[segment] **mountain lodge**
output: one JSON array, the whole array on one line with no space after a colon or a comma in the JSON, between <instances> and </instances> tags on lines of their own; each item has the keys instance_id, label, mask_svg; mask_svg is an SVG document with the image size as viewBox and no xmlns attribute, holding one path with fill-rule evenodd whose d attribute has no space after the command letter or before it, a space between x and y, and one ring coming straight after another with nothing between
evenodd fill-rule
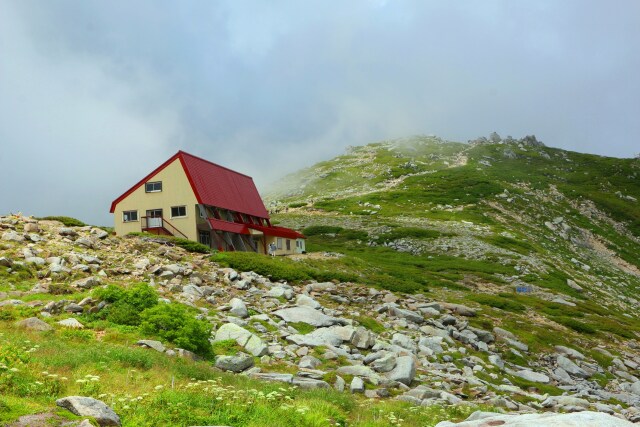
<instances>
[{"instance_id":1,"label":"mountain lodge","mask_svg":"<svg viewBox=\"0 0 640 427\"><path fill-rule=\"evenodd\" d=\"M268 253L270 244L275 244L275 255L282 255L305 252L305 236L295 230L271 225L268 212L251 177L237 172L182 151L178 152L111 203L110 213L114 213L115 230L117 235L143 231L155 234L176 236L196 241L221 251L248 251Z\"/></svg>"}]
</instances>

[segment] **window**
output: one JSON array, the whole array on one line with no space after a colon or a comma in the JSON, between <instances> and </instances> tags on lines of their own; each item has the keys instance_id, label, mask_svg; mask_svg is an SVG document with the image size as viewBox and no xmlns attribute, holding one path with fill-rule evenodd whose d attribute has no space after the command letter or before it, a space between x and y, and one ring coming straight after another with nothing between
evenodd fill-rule
<instances>
[{"instance_id":1,"label":"window","mask_svg":"<svg viewBox=\"0 0 640 427\"><path fill-rule=\"evenodd\" d=\"M171 217L173 218L186 217L186 206L173 206L175 207L171 207Z\"/></svg>"},{"instance_id":2,"label":"window","mask_svg":"<svg viewBox=\"0 0 640 427\"><path fill-rule=\"evenodd\" d=\"M137 210L133 210L131 211L123 211L123 222L133 222L138 221L138 212Z\"/></svg>"},{"instance_id":3,"label":"window","mask_svg":"<svg viewBox=\"0 0 640 427\"><path fill-rule=\"evenodd\" d=\"M147 182L145 186L145 190L147 193L154 192L161 192L162 190L162 184L161 180L156 182Z\"/></svg>"},{"instance_id":4,"label":"window","mask_svg":"<svg viewBox=\"0 0 640 427\"><path fill-rule=\"evenodd\" d=\"M210 232L208 231L204 231L200 230L199 233L199 241L200 243L205 245L210 246L211 241L210 238Z\"/></svg>"},{"instance_id":5,"label":"window","mask_svg":"<svg viewBox=\"0 0 640 427\"><path fill-rule=\"evenodd\" d=\"M280 238L277 238L277 241L276 245L277 249L281 250L283 246L282 243L283 243L282 240L284 239Z\"/></svg>"},{"instance_id":6,"label":"window","mask_svg":"<svg viewBox=\"0 0 640 427\"><path fill-rule=\"evenodd\" d=\"M286 247L287 251L290 251L291 249L291 242L288 238L286 241Z\"/></svg>"}]
</instances>

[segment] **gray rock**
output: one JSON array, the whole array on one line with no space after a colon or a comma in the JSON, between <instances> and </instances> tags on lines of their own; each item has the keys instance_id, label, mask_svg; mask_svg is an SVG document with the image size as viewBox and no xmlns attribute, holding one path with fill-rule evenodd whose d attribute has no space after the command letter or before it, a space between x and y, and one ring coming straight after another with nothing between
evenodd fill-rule
<instances>
[{"instance_id":1,"label":"gray rock","mask_svg":"<svg viewBox=\"0 0 640 427\"><path fill-rule=\"evenodd\" d=\"M294 334L286 337L287 340L298 345L313 347L330 345L333 346L338 346L342 344L344 340L340 334L333 328L319 328L306 335L298 334Z\"/></svg>"},{"instance_id":2,"label":"gray rock","mask_svg":"<svg viewBox=\"0 0 640 427\"><path fill-rule=\"evenodd\" d=\"M13 263L14 262L10 259L6 257L0 257L0 266L7 267L11 267Z\"/></svg>"},{"instance_id":3,"label":"gray rock","mask_svg":"<svg viewBox=\"0 0 640 427\"><path fill-rule=\"evenodd\" d=\"M567 279L567 285L571 288L579 292L583 292L584 289L573 280L569 279Z\"/></svg>"},{"instance_id":4,"label":"gray rock","mask_svg":"<svg viewBox=\"0 0 640 427\"><path fill-rule=\"evenodd\" d=\"M332 292L336 290L336 286L334 283L330 282L324 282L320 283L313 283L309 284L306 288L307 292Z\"/></svg>"},{"instance_id":5,"label":"gray rock","mask_svg":"<svg viewBox=\"0 0 640 427\"><path fill-rule=\"evenodd\" d=\"M388 311L391 315L408 320L408 321L419 324L424 323L425 320L422 314L409 310L403 309L396 307L389 307Z\"/></svg>"},{"instance_id":6,"label":"gray rock","mask_svg":"<svg viewBox=\"0 0 640 427\"><path fill-rule=\"evenodd\" d=\"M363 327L360 327L356 329L354 334L350 341L352 345L359 349L369 349L375 345L375 334Z\"/></svg>"},{"instance_id":7,"label":"gray rock","mask_svg":"<svg viewBox=\"0 0 640 427\"><path fill-rule=\"evenodd\" d=\"M2 240L9 241L22 242L26 239L23 235L18 233L14 231L7 231L2 234Z\"/></svg>"},{"instance_id":8,"label":"gray rock","mask_svg":"<svg viewBox=\"0 0 640 427\"><path fill-rule=\"evenodd\" d=\"M402 383L408 385L412 382L415 377L416 373L416 364L414 358L411 356L401 356L396 359L396 365L394 369L386 374L387 378L391 380L397 381Z\"/></svg>"},{"instance_id":9,"label":"gray rock","mask_svg":"<svg viewBox=\"0 0 640 427\"><path fill-rule=\"evenodd\" d=\"M415 353L417 349L416 343L411 338L406 335L399 333L395 333L392 337L391 343L411 351Z\"/></svg>"},{"instance_id":10,"label":"gray rock","mask_svg":"<svg viewBox=\"0 0 640 427\"><path fill-rule=\"evenodd\" d=\"M81 313L85 310L84 309L81 305L74 303L69 303L71 304L67 304L64 308L65 311L71 313Z\"/></svg>"},{"instance_id":11,"label":"gray rock","mask_svg":"<svg viewBox=\"0 0 640 427\"><path fill-rule=\"evenodd\" d=\"M84 325L76 319L74 318L68 318L57 322L59 325L70 328L75 329L83 329Z\"/></svg>"},{"instance_id":12,"label":"gray rock","mask_svg":"<svg viewBox=\"0 0 640 427\"><path fill-rule=\"evenodd\" d=\"M161 353L163 353L166 349L164 345L159 341L153 340L140 340L136 342L136 346L137 345L153 349Z\"/></svg>"},{"instance_id":13,"label":"gray rock","mask_svg":"<svg viewBox=\"0 0 640 427\"><path fill-rule=\"evenodd\" d=\"M529 381L541 383L549 383L550 380L548 376L544 374L536 372L527 369L523 369L519 371L512 372L514 375Z\"/></svg>"},{"instance_id":14,"label":"gray rock","mask_svg":"<svg viewBox=\"0 0 640 427\"><path fill-rule=\"evenodd\" d=\"M322 363L320 360L312 356L308 355L302 357L298 365L299 368L308 369L314 369Z\"/></svg>"},{"instance_id":15,"label":"gray rock","mask_svg":"<svg viewBox=\"0 0 640 427\"><path fill-rule=\"evenodd\" d=\"M445 326L451 326L456 324L457 320L454 316L450 315L444 315L440 320L441 324Z\"/></svg>"},{"instance_id":16,"label":"gray rock","mask_svg":"<svg viewBox=\"0 0 640 427\"><path fill-rule=\"evenodd\" d=\"M346 384L345 380L341 377L340 376L336 376L336 380L334 384L334 389L340 392L343 392L345 388Z\"/></svg>"},{"instance_id":17,"label":"gray rock","mask_svg":"<svg viewBox=\"0 0 640 427\"><path fill-rule=\"evenodd\" d=\"M74 237L78 235L79 234L72 229L67 227L63 227L58 229L58 234L62 236L69 237Z\"/></svg>"},{"instance_id":18,"label":"gray rock","mask_svg":"<svg viewBox=\"0 0 640 427\"><path fill-rule=\"evenodd\" d=\"M249 377L253 378L266 381L279 382L292 383L293 379L293 374L273 373L252 373Z\"/></svg>"},{"instance_id":19,"label":"gray rock","mask_svg":"<svg viewBox=\"0 0 640 427\"><path fill-rule=\"evenodd\" d=\"M569 359L561 355L557 356L557 365L571 375L576 376L582 378L587 378L592 376Z\"/></svg>"},{"instance_id":20,"label":"gray rock","mask_svg":"<svg viewBox=\"0 0 640 427\"><path fill-rule=\"evenodd\" d=\"M444 352L442 345L443 338L439 336L435 336L428 337L424 336L420 338L418 345L429 349L435 354L439 354Z\"/></svg>"},{"instance_id":21,"label":"gray rock","mask_svg":"<svg viewBox=\"0 0 640 427\"><path fill-rule=\"evenodd\" d=\"M303 294L299 294L297 297L296 301L296 305L299 306L303 306L310 307L314 309L318 309L321 308L321 304L314 299L308 296Z\"/></svg>"},{"instance_id":22,"label":"gray rock","mask_svg":"<svg viewBox=\"0 0 640 427\"><path fill-rule=\"evenodd\" d=\"M322 380L309 378L294 377L292 381L292 385L299 387L301 389L317 389L321 388L323 389L327 389L331 388L328 383Z\"/></svg>"},{"instance_id":23,"label":"gray rock","mask_svg":"<svg viewBox=\"0 0 640 427\"><path fill-rule=\"evenodd\" d=\"M84 289L90 289L94 287L100 286L102 283L99 277L88 277L88 278L80 279L75 281L70 285L72 286Z\"/></svg>"},{"instance_id":24,"label":"gray rock","mask_svg":"<svg viewBox=\"0 0 640 427\"><path fill-rule=\"evenodd\" d=\"M216 332L214 342L232 339L236 340L237 343L247 351L253 355L259 357L267 354L268 348L259 337L239 326L232 323L228 323L221 326Z\"/></svg>"},{"instance_id":25,"label":"gray rock","mask_svg":"<svg viewBox=\"0 0 640 427\"><path fill-rule=\"evenodd\" d=\"M339 367L336 371L337 374L357 376L358 377L364 377L370 382L375 385L379 384L382 378L374 371L370 368L362 365L354 365L352 366L343 366Z\"/></svg>"},{"instance_id":26,"label":"gray rock","mask_svg":"<svg viewBox=\"0 0 640 427\"><path fill-rule=\"evenodd\" d=\"M346 323L343 319L339 319L334 317L328 316L319 311L309 307L304 306L300 307L295 307L278 310L272 313L287 322L303 322L316 327L323 327Z\"/></svg>"},{"instance_id":27,"label":"gray rock","mask_svg":"<svg viewBox=\"0 0 640 427\"><path fill-rule=\"evenodd\" d=\"M363 393L365 389L364 382L360 377L354 377L350 385L350 392L353 393Z\"/></svg>"},{"instance_id":28,"label":"gray rock","mask_svg":"<svg viewBox=\"0 0 640 427\"><path fill-rule=\"evenodd\" d=\"M273 297L276 298L282 298L282 297L288 300L292 299L294 295L292 289L282 286L275 286L268 291L267 296Z\"/></svg>"},{"instance_id":29,"label":"gray rock","mask_svg":"<svg viewBox=\"0 0 640 427\"><path fill-rule=\"evenodd\" d=\"M636 381L631 385L630 390L632 393L638 396L640 396L640 381Z\"/></svg>"},{"instance_id":30,"label":"gray rock","mask_svg":"<svg viewBox=\"0 0 640 427\"><path fill-rule=\"evenodd\" d=\"M563 346L559 345L556 345L555 348L558 352L571 358L582 360L584 360L585 356L577 350Z\"/></svg>"},{"instance_id":31,"label":"gray rock","mask_svg":"<svg viewBox=\"0 0 640 427\"><path fill-rule=\"evenodd\" d=\"M489 355L488 358L490 363L499 368L499 369L503 369L504 367L504 362L499 355Z\"/></svg>"},{"instance_id":32,"label":"gray rock","mask_svg":"<svg viewBox=\"0 0 640 427\"><path fill-rule=\"evenodd\" d=\"M235 316L242 318L244 318L248 317L248 310L245 304L241 299L237 298L233 298L230 302L231 310L230 308L230 313Z\"/></svg>"},{"instance_id":33,"label":"gray rock","mask_svg":"<svg viewBox=\"0 0 640 427\"><path fill-rule=\"evenodd\" d=\"M233 355L229 356L225 355L217 356L215 362L215 366L219 369L236 373L244 371L254 365L254 361L253 357L243 353L238 353L237 355Z\"/></svg>"},{"instance_id":34,"label":"gray rock","mask_svg":"<svg viewBox=\"0 0 640 427\"><path fill-rule=\"evenodd\" d=\"M74 414L80 416L85 416L94 418L100 426L121 426L121 421L117 414L103 402L89 397L75 396L69 396L55 401L57 405L68 410Z\"/></svg>"},{"instance_id":35,"label":"gray rock","mask_svg":"<svg viewBox=\"0 0 640 427\"><path fill-rule=\"evenodd\" d=\"M53 327L47 323L41 320L36 317L33 317L25 319L16 322L16 326L20 328L37 331L47 331L53 329Z\"/></svg>"},{"instance_id":36,"label":"gray rock","mask_svg":"<svg viewBox=\"0 0 640 427\"><path fill-rule=\"evenodd\" d=\"M440 303L444 308L451 311L456 314L467 317L472 317L476 316L476 310L461 304L445 303Z\"/></svg>"},{"instance_id":37,"label":"gray rock","mask_svg":"<svg viewBox=\"0 0 640 427\"><path fill-rule=\"evenodd\" d=\"M95 246L95 242L89 238L85 237L79 237L75 242L75 244L88 248L94 248Z\"/></svg>"},{"instance_id":38,"label":"gray rock","mask_svg":"<svg viewBox=\"0 0 640 427\"><path fill-rule=\"evenodd\" d=\"M393 370L396 366L397 362L396 357L393 353L387 353L386 355L373 361L370 365L375 371L383 373L389 372Z\"/></svg>"},{"instance_id":39,"label":"gray rock","mask_svg":"<svg viewBox=\"0 0 640 427\"><path fill-rule=\"evenodd\" d=\"M467 420L459 423L455 423L447 421L443 421L437 424L436 427L484 427L489 426L512 427L534 426L543 427L630 427L635 425L628 421L600 412L587 411L571 413L539 413L517 414L497 414L493 412L478 412L473 413Z\"/></svg>"}]
</instances>

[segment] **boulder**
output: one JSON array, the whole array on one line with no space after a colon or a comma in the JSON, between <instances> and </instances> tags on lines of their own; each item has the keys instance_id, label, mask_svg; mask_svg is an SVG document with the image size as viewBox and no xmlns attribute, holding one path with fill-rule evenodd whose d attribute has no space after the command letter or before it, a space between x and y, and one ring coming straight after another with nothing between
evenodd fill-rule
<instances>
[{"instance_id":1,"label":"boulder","mask_svg":"<svg viewBox=\"0 0 640 427\"><path fill-rule=\"evenodd\" d=\"M312 356L308 355L302 357L298 365L299 368L308 369L314 369L322 363L320 360Z\"/></svg>"},{"instance_id":2,"label":"boulder","mask_svg":"<svg viewBox=\"0 0 640 427\"><path fill-rule=\"evenodd\" d=\"M278 310L272 313L287 322L303 322L316 327L325 327L339 324L343 324L347 323L343 319L339 319L334 317L328 316L319 311L307 306L303 306L299 307L294 307Z\"/></svg>"},{"instance_id":3,"label":"boulder","mask_svg":"<svg viewBox=\"0 0 640 427\"><path fill-rule=\"evenodd\" d=\"M26 239L23 235L18 233L14 231L8 231L2 234L2 240L9 241L22 242Z\"/></svg>"},{"instance_id":4,"label":"boulder","mask_svg":"<svg viewBox=\"0 0 640 427\"><path fill-rule=\"evenodd\" d=\"M303 294L299 294L297 297L296 301L296 305L299 306L303 306L310 307L314 309L318 309L321 308L321 304L314 299L308 296Z\"/></svg>"},{"instance_id":5,"label":"boulder","mask_svg":"<svg viewBox=\"0 0 640 427\"><path fill-rule=\"evenodd\" d=\"M459 423L455 423L447 421L443 421L437 424L436 427L487 427L491 426L510 427L532 426L541 427L630 427L635 425L630 422L610 415L605 413L588 411L569 413L540 413L518 414L498 414L491 412L482 412L476 411L467 420Z\"/></svg>"},{"instance_id":6,"label":"boulder","mask_svg":"<svg viewBox=\"0 0 640 427\"><path fill-rule=\"evenodd\" d=\"M57 405L68 410L74 414L80 416L93 417L100 426L121 426L121 422L119 416L103 402L89 397L77 396L69 396L56 400Z\"/></svg>"},{"instance_id":7,"label":"boulder","mask_svg":"<svg viewBox=\"0 0 640 427\"><path fill-rule=\"evenodd\" d=\"M559 353L567 356L574 359L584 360L586 358L583 354L576 350L571 348L559 345L555 345L555 350Z\"/></svg>"},{"instance_id":8,"label":"boulder","mask_svg":"<svg viewBox=\"0 0 640 427\"><path fill-rule=\"evenodd\" d=\"M424 323L425 320L422 314L409 310L403 309L396 307L389 307L388 311L391 315L408 320L408 321L419 324Z\"/></svg>"},{"instance_id":9,"label":"boulder","mask_svg":"<svg viewBox=\"0 0 640 427\"><path fill-rule=\"evenodd\" d=\"M294 377L292 381L292 385L299 387L301 389L316 389L320 388L325 389L331 389L330 385L326 382L322 380L310 378Z\"/></svg>"},{"instance_id":10,"label":"boulder","mask_svg":"<svg viewBox=\"0 0 640 427\"><path fill-rule=\"evenodd\" d=\"M394 353L387 353L387 354L373 361L370 365L375 371L383 373L390 372L395 368L397 363L397 359Z\"/></svg>"},{"instance_id":11,"label":"boulder","mask_svg":"<svg viewBox=\"0 0 640 427\"><path fill-rule=\"evenodd\" d=\"M76 319L74 318L69 318L56 322L60 325L61 325L65 327L76 329L83 329L84 325Z\"/></svg>"},{"instance_id":12,"label":"boulder","mask_svg":"<svg viewBox=\"0 0 640 427\"><path fill-rule=\"evenodd\" d=\"M352 345L359 349L369 349L375 345L375 334L363 327L360 327L356 329L354 334L350 341Z\"/></svg>"},{"instance_id":13,"label":"boulder","mask_svg":"<svg viewBox=\"0 0 640 427\"><path fill-rule=\"evenodd\" d=\"M246 370L254 365L254 361L253 357L243 353L238 353L240 354L229 356L225 355L217 356L215 362L215 366L219 369L233 372L238 373Z\"/></svg>"},{"instance_id":14,"label":"boulder","mask_svg":"<svg viewBox=\"0 0 640 427\"><path fill-rule=\"evenodd\" d=\"M308 334L294 334L286 337L287 340L298 345L313 347L330 345L333 346L339 346L344 342L343 337L333 328L320 328Z\"/></svg>"},{"instance_id":15,"label":"boulder","mask_svg":"<svg viewBox=\"0 0 640 427\"><path fill-rule=\"evenodd\" d=\"M5 267L11 267L13 263L14 262L10 259L6 257L0 257L0 266Z\"/></svg>"},{"instance_id":16,"label":"boulder","mask_svg":"<svg viewBox=\"0 0 640 427\"><path fill-rule=\"evenodd\" d=\"M47 323L36 317L32 317L30 318L24 319L20 321L16 322L16 326L20 328L37 331L47 331L53 329L53 327Z\"/></svg>"},{"instance_id":17,"label":"boulder","mask_svg":"<svg viewBox=\"0 0 640 427\"><path fill-rule=\"evenodd\" d=\"M245 318L249 316L248 311L248 310L245 304L241 299L237 298L233 298L230 302L230 313L235 316L242 318Z\"/></svg>"},{"instance_id":18,"label":"boulder","mask_svg":"<svg viewBox=\"0 0 640 427\"><path fill-rule=\"evenodd\" d=\"M544 374L536 372L526 369L521 369L523 370L513 372L513 375L517 376L524 379L528 381L540 383L549 383L550 380L548 376Z\"/></svg>"},{"instance_id":19,"label":"boulder","mask_svg":"<svg viewBox=\"0 0 640 427\"><path fill-rule=\"evenodd\" d=\"M268 348L259 337L239 326L232 323L228 323L221 326L217 331L213 342L215 342L232 339L236 340L237 343L247 351L253 355L259 357L267 354Z\"/></svg>"},{"instance_id":20,"label":"boulder","mask_svg":"<svg viewBox=\"0 0 640 427\"><path fill-rule=\"evenodd\" d=\"M136 345L153 349L161 353L163 353L166 349L164 345L159 341L155 340L140 340L136 342Z\"/></svg>"},{"instance_id":21,"label":"boulder","mask_svg":"<svg viewBox=\"0 0 640 427\"><path fill-rule=\"evenodd\" d=\"M94 287L100 286L102 284L101 280L97 277L87 277L89 278L80 279L75 281L71 284L72 286L84 289L90 289Z\"/></svg>"},{"instance_id":22,"label":"boulder","mask_svg":"<svg viewBox=\"0 0 640 427\"><path fill-rule=\"evenodd\" d=\"M461 304L445 303L441 303L442 307L458 315L468 317L472 317L476 316L476 310Z\"/></svg>"},{"instance_id":23,"label":"boulder","mask_svg":"<svg viewBox=\"0 0 640 427\"><path fill-rule=\"evenodd\" d=\"M365 389L364 382L360 377L354 377L350 385L350 389L351 393L363 393Z\"/></svg>"},{"instance_id":24,"label":"boulder","mask_svg":"<svg viewBox=\"0 0 640 427\"><path fill-rule=\"evenodd\" d=\"M416 373L416 364L414 358L411 356L401 356L396 359L396 367L385 375L391 380L397 381L402 383L408 385L412 382L415 377Z\"/></svg>"},{"instance_id":25,"label":"boulder","mask_svg":"<svg viewBox=\"0 0 640 427\"><path fill-rule=\"evenodd\" d=\"M582 378L587 378L591 376L591 375L577 365L565 356L561 355L557 356L557 365L568 373L568 374Z\"/></svg>"}]
</instances>

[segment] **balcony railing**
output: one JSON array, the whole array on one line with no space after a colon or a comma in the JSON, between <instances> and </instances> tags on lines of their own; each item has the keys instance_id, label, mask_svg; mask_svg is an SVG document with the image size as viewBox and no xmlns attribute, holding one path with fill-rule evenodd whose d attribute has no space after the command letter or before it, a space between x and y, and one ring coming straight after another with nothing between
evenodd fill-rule
<instances>
[{"instance_id":1,"label":"balcony railing","mask_svg":"<svg viewBox=\"0 0 640 427\"><path fill-rule=\"evenodd\" d=\"M186 239L188 237L168 221L162 217L158 217L142 216L142 220L141 225L143 231L152 232L156 231L155 235L156 234L161 234L157 231L163 230L171 235L176 236L180 236Z\"/></svg>"}]
</instances>

